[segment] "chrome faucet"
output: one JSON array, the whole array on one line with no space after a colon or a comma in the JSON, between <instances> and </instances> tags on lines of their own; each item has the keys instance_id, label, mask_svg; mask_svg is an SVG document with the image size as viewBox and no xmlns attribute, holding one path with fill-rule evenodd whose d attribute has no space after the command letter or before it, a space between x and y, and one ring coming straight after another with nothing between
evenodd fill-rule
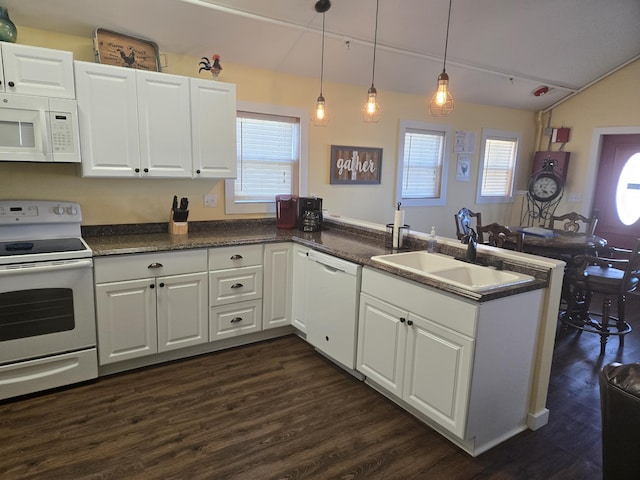
<instances>
[{"instance_id":1,"label":"chrome faucet","mask_svg":"<svg viewBox=\"0 0 640 480\"><path fill-rule=\"evenodd\" d=\"M477 234L473 229L469 227L468 231L462 239L462 244L467 244L466 259L469 262L476 262L477 250L477 242L478 238Z\"/></svg>"}]
</instances>

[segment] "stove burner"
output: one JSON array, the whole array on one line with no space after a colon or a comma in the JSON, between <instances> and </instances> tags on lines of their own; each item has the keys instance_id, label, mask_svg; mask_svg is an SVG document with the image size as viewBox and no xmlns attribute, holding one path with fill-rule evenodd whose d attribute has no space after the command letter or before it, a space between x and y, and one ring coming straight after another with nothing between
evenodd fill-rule
<instances>
[{"instance_id":1,"label":"stove burner","mask_svg":"<svg viewBox=\"0 0 640 480\"><path fill-rule=\"evenodd\" d=\"M80 238L63 238L61 239L51 239L15 242L8 242L0 243L0 256L27 255L34 254L49 253L66 252L83 251L87 249Z\"/></svg>"}]
</instances>

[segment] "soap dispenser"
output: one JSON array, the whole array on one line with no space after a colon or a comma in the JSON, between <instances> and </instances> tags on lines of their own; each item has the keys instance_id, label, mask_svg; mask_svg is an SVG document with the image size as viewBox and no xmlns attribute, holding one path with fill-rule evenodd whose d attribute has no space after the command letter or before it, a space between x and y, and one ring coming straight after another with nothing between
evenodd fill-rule
<instances>
[{"instance_id":1,"label":"soap dispenser","mask_svg":"<svg viewBox=\"0 0 640 480\"><path fill-rule=\"evenodd\" d=\"M434 226L431 226L431 231L428 237L427 242L427 251L430 253L435 253L436 249L437 242L436 237L436 231Z\"/></svg>"}]
</instances>

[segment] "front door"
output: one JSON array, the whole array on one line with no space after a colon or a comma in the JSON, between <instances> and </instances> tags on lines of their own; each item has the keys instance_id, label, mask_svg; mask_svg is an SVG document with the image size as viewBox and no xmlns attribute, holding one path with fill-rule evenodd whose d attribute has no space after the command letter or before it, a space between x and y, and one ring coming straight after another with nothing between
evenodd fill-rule
<instances>
[{"instance_id":1,"label":"front door","mask_svg":"<svg viewBox=\"0 0 640 480\"><path fill-rule=\"evenodd\" d=\"M640 236L640 135L636 134L607 135L603 137L602 148L594 194L593 210L599 212L599 220L594 234L607 239L609 245L624 248L632 248Z\"/></svg>"}]
</instances>

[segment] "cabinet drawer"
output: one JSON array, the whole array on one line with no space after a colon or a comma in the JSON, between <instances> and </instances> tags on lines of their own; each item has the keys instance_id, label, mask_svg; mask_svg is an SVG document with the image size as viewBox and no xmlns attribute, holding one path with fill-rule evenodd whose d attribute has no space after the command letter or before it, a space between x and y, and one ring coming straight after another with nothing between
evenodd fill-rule
<instances>
[{"instance_id":1,"label":"cabinet drawer","mask_svg":"<svg viewBox=\"0 0 640 480\"><path fill-rule=\"evenodd\" d=\"M255 300L229 305L210 308L209 323L210 341L213 341L259 331L261 330L261 326L262 308L260 300Z\"/></svg>"},{"instance_id":2,"label":"cabinet drawer","mask_svg":"<svg viewBox=\"0 0 640 480\"><path fill-rule=\"evenodd\" d=\"M258 265L262 265L263 250L263 246L261 245L247 245L213 248L209 249L209 270L219 270L232 268Z\"/></svg>"},{"instance_id":3,"label":"cabinet drawer","mask_svg":"<svg viewBox=\"0 0 640 480\"><path fill-rule=\"evenodd\" d=\"M207 271L207 253L205 249L200 250L193 250L120 255L94 258L94 270L95 280L97 284L109 282L128 280Z\"/></svg>"},{"instance_id":4,"label":"cabinet drawer","mask_svg":"<svg viewBox=\"0 0 640 480\"><path fill-rule=\"evenodd\" d=\"M210 293L209 297L211 306L222 305L241 301L252 300L262 298L262 266L247 267L209 272L209 276Z\"/></svg>"}]
</instances>

